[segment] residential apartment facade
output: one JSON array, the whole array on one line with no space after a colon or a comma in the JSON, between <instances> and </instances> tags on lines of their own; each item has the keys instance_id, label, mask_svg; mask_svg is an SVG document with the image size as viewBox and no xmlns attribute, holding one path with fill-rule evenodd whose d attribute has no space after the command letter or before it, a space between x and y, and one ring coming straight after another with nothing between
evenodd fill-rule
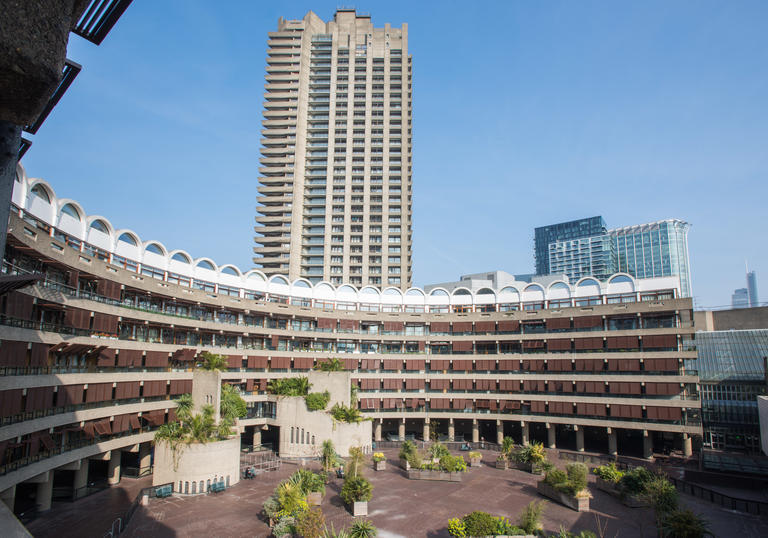
<instances>
[{"instance_id":1,"label":"residential apartment facade","mask_svg":"<svg viewBox=\"0 0 768 538\"><path fill-rule=\"evenodd\" d=\"M143 239L99 216L89 216L78 202L58 198L47 181L28 178L21 169L15 186L4 273L42 276L25 288L6 292L0 303L0 410L0 498L20 512L30 500L46 510L54 494L70 487L73 498L98 474L114 484L129 466L148 469L153 434L160 425L175 419L175 397L189 391L195 359L203 350L227 356L229 368L221 379L238 387L248 403L248 416L239 422L254 444L321 443L314 435L295 435L280 418L280 402L266 392L269 379L306 375L317 363L339 357L359 391L358 408L372 420L372 439L441 436L448 439L500 441L507 434L520 443L537 439L552 447L648 457L675 447L690 456L693 437L701 437L701 428L694 349L687 343L694 331L691 299L679 297L676 278L636 279L621 274L602 282L588 278L572 285L559 281L547 286L536 283L482 292L363 287L269 276L258 270L244 272Z\"/></svg>"},{"instance_id":2,"label":"residential apartment facade","mask_svg":"<svg viewBox=\"0 0 768 538\"><path fill-rule=\"evenodd\" d=\"M412 172L412 59L408 52L408 26L375 28L369 16L339 8L331 22L325 22L310 11L302 20L278 20L278 31L269 33L261 163L254 262L267 276L282 274L293 280L302 277L313 283L393 286L406 290L412 283Z\"/></svg>"}]
</instances>

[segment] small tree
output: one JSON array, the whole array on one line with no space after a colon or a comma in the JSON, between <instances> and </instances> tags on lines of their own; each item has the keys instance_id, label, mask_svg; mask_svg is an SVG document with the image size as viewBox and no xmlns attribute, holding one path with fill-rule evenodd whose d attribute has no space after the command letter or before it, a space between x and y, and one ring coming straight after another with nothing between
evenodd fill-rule
<instances>
[{"instance_id":1,"label":"small tree","mask_svg":"<svg viewBox=\"0 0 768 538\"><path fill-rule=\"evenodd\" d=\"M677 491L673 484L662 475L657 475L652 479L645 483L645 487L641 496L654 510L657 528L661 536L663 523L667 515L678 509L678 496Z\"/></svg>"},{"instance_id":2,"label":"small tree","mask_svg":"<svg viewBox=\"0 0 768 538\"><path fill-rule=\"evenodd\" d=\"M353 477L362 476L362 470L365 463L366 456L365 455L360 447L353 447L349 449L349 456L345 473L349 477Z\"/></svg>"},{"instance_id":3,"label":"small tree","mask_svg":"<svg viewBox=\"0 0 768 538\"><path fill-rule=\"evenodd\" d=\"M210 353L206 351L200 354L201 362L199 366L202 370L211 371L226 371L228 368L228 360L220 355Z\"/></svg>"},{"instance_id":4,"label":"small tree","mask_svg":"<svg viewBox=\"0 0 768 538\"><path fill-rule=\"evenodd\" d=\"M296 530L303 538L321 538L324 536L325 518L323 513L320 507L315 507L306 511L304 511L297 519L296 526Z\"/></svg>"},{"instance_id":5,"label":"small tree","mask_svg":"<svg viewBox=\"0 0 768 538\"><path fill-rule=\"evenodd\" d=\"M506 457L508 457L514 447L514 442L512 438L508 436L503 438L501 448L501 453Z\"/></svg>"},{"instance_id":6,"label":"small tree","mask_svg":"<svg viewBox=\"0 0 768 538\"><path fill-rule=\"evenodd\" d=\"M321 462L323 470L327 472L331 471L336 465L336 454L335 449L333 443L329 438L322 443L321 448Z\"/></svg>"},{"instance_id":7,"label":"small tree","mask_svg":"<svg viewBox=\"0 0 768 538\"><path fill-rule=\"evenodd\" d=\"M347 504L352 504L355 502L368 502L372 497L372 485L368 480L361 476L347 476L341 490L340 495Z\"/></svg>"},{"instance_id":8,"label":"small tree","mask_svg":"<svg viewBox=\"0 0 768 538\"><path fill-rule=\"evenodd\" d=\"M543 501L532 501L524 508L519 517L518 526L524 530L528 534L535 534L541 527L541 517L547 502L542 500Z\"/></svg>"}]
</instances>

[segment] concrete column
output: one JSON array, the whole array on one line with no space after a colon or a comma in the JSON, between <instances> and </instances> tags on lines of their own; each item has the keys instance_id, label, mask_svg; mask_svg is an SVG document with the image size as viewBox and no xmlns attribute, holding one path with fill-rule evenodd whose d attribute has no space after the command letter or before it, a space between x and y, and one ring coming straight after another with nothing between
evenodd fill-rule
<instances>
[{"instance_id":1,"label":"concrete column","mask_svg":"<svg viewBox=\"0 0 768 538\"><path fill-rule=\"evenodd\" d=\"M430 436L430 423L428 418L424 420L423 429L423 439L425 442L429 442Z\"/></svg>"},{"instance_id":2,"label":"concrete column","mask_svg":"<svg viewBox=\"0 0 768 538\"><path fill-rule=\"evenodd\" d=\"M74 472L73 489L73 495L75 499L79 498L85 494L84 486L87 486L88 479L89 461L87 458L80 461L80 467Z\"/></svg>"},{"instance_id":3,"label":"concrete column","mask_svg":"<svg viewBox=\"0 0 768 538\"><path fill-rule=\"evenodd\" d=\"M262 443L262 431L260 426L256 426L253 433L252 440L252 446L255 447L260 447Z\"/></svg>"},{"instance_id":4,"label":"concrete column","mask_svg":"<svg viewBox=\"0 0 768 538\"><path fill-rule=\"evenodd\" d=\"M548 448L552 449L556 449L556 425L552 424L546 424L547 432L547 444Z\"/></svg>"},{"instance_id":5,"label":"concrete column","mask_svg":"<svg viewBox=\"0 0 768 538\"><path fill-rule=\"evenodd\" d=\"M374 423L374 441L379 442L382 440L382 419L376 419Z\"/></svg>"},{"instance_id":6,"label":"concrete column","mask_svg":"<svg viewBox=\"0 0 768 538\"><path fill-rule=\"evenodd\" d=\"M479 425L477 420L473 418L472 427L472 442L475 443L479 443Z\"/></svg>"},{"instance_id":7,"label":"concrete column","mask_svg":"<svg viewBox=\"0 0 768 538\"><path fill-rule=\"evenodd\" d=\"M525 445L529 443L529 425L527 422L521 421L521 445Z\"/></svg>"},{"instance_id":8,"label":"concrete column","mask_svg":"<svg viewBox=\"0 0 768 538\"><path fill-rule=\"evenodd\" d=\"M643 457L649 460L653 458L653 440L650 433L646 429L643 433Z\"/></svg>"},{"instance_id":9,"label":"concrete column","mask_svg":"<svg viewBox=\"0 0 768 538\"><path fill-rule=\"evenodd\" d=\"M448 432L448 441L453 442L455 437L455 427L453 419L449 419Z\"/></svg>"},{"instance_id":10,"label":"concrete column","mask_svg":"<svg viewBox=\"0 0 768 538\"><path fill-rule=\"evenodd\" d=\"M108 468L107 477L109 485L114 485L120 483L121 461L121 450L112 450L111 452L110 459L108 464Z\"/></svg>"},{"instance_id":11,"label":"concrete column","mask_svg":"<svg viewBox=\"0 0 768 538\"><path fill-rule=\"evenodd\" d=\"M140 443L139 452L139 464L140 474L146 472L148 473L151 465L152 457L152 451L151 442ZM255 431L259 431L260 436L260 431L257 426Z\"/></svg>"},{"instance_id":12,"label":"concrete column","mask_svg":"<svg viewBox=\"0 0 768 538\"><path fill-rule=\"evenodd\" d=\"M50 510L52 502L53 478L53 471L50 471L46 480L39 482L37 486L36 501L38 511L45 511Z\"/></svg>"},{"instance_id":13,"label":"concrete column","mask_svg":"<svg viewBox=\"0 0 768 538\"><path fill-rule=\"evenodd\" d=\"M683 453L684 457L692 457L692 440L689 434L683 433L682 443Z\"/></svg>"},{"instance_id":14,"label":"concrete column","mask_svg":"<svg viewBox=\"0 0 768 538\"><path fill-rule=\"evenodd\" d=\"M398 427L398 436L400 441L401 441L405 440L405 436L406 432L405 427L405 419L404 419L399 422Z\"/></svg>"},{"instance_id":15,"label":"concrete column","mask_svg":"<svg viewBox=\"0 0 768 538\"><path fill-rule=\"evenodd\" d=\"M501 445L503 442L504 433L503 428L503 424L501 420L497 420L496 423L497 427L496 436L496 440L497 444Z\"/></svg>"},{"instance_id":16,"label":"concrete column","mask_svg":"<svg viewBox=\"0 0 768 538\"><path fill-rule=\"evenodd\" d=\"M0 493L0 501L4 502L9 509L9 510L13 511L15 502L15 491L16 487L15 485L1 492Z\"/></svg>"},{"instance_id":17,"label":"concrete column","mask_svg":"<svg viewBox=\"0 0 768 538\"><path fill-rule=\"evenodd\" d=\"M615 457L618 455L617 446L617 435L615 431L611 428L607 428L608 438L608 451L609 455Z\"/></svg>"},{"instance_id":18,"label":"concrete column","mask_svg":"<svg viewBox=\"0 0 768 538\"><path fill-rule=\"evenodd\" d=\"M579 452L584 452L584 433L583 428L579 427L580 426L575 426L576 438L576 450Z\"/></svg>"}]
</instances>

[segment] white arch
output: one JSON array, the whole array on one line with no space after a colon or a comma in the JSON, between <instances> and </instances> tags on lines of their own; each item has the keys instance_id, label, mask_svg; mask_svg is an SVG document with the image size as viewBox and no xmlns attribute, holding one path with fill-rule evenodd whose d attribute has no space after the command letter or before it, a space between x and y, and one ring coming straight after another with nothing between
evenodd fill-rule
<instances>
[{"instance_id":1,"label":"white arch","mask_svg":"<svg viewBox=\"0 0 768 538\"><path fill-rule=\"evenodd\" d=\"M142 242L139 236L133 231L129 229L121 229L115 231L115 246L113 251L116 255L135 260L141 259ZM124 235L131 237L135 242L134 246L119 239Z\"/></svg>"},{"instance_id":2,"label":"white arch","mask_svg":"<svg viewBox=\"0 0 768 538\"><path fill-rule=\"evenodd\" d=\"M575 297L587 297L599 295L601 294L601 285L599 281L593 277L587 277L582 278L576 282L574 294Z\"/></svg>"},{"instance_id":3,"label":"white arch","mask_svg":"<svg viewBox=\"0 0 768 538\"><path fill-rule=\"evenodd\" d=\"M616 273L609 278L606 285L606 293L610 294L625 293L634 293L636 289L634 277L627 273Z\"/></svg>"},{"instance_id":4,"label":"white arch","mask_svg":"<svg viewBox=\"0 0 768 538\"><path fill-rule=\"evenodd\" d=\"M264 273L256 269L253 269L248 271L245 275L246 281L255 281L266 282L268 279Z\"/></svg>"},{"instance_id":5,"label":"white arch","mask_svg":"<svg viewBox=\"0 0 768 538\"><path fill-rule=\"evenodd\" d=\"M535 283L530 283L523 288L521 296L521 300L524 302L543 302L545 299L545 291L543 287L539 284Z\"/></svg>"},{"instance_id":6,"label":"white arch","mask_svg":"<svg viewBox=\"0 0 768 538\"><path fill-rule=\"evenodd\" d=\"M54 189L45 180L33 178L29 182L25 194L24 209L36 216L48 224L55 225L58 207L57 202L57 198ZM45 192L49 200L47 201L31 191L37 186L41 187Z\"/></svg>"},{"instance_id":7,"label":"white arch","mask_svg":"<svg viewBox=\"0 0 768 538\"><path fill-rule=\"evenodd\" d=\"M318 282L314 287L313 295L315 299L328 300L334 300L336 295L335 291L335 287L330 283L326 281Z\"/></svg>"},{"instance_id":8,"label":"white arch","mask_svg":"<svg viewBox=\"0 0 768 538\"><path fill-rule=\"evenodd\" d=\"M483 287L473 294L475 304L493 304L497 302L496 293L492 289L487 287Z\"/></svg>"},{"instance_id":9,"label":"white arch","mask_svg":"<svg viewBox=\"0 0 768 538\"><path fill-rule=\"evenodd\" d=\"M372 286L365 286L359 290L359 296L367 295L379 297L380 295L380 291L376 288Z\"/></svg>"},{"instance_id":10,"label":"white arch","mask_svg":"<svg viewBox=\"0 0 768 538\"><path fill-rule=\"evenodd\" d=\"M550 284L546 292L546 296L548 300L561 299L567 299L571 297L571 288L569 284L561 280L559 280Z\"/></svg>"},{"instance_id":11,"label":"white arch","mask_svg":"<svg viewBox=\"0 0 768 538\"><path fill-rule=\"evenodd\" d=\"M283 286L290 287L290 282L286 277L282 275L273 275L269 280L269 284L277 286Z\"/></svg>"},{"instance_id":12,"label":"white arch","mask_svg":"<svg viewBox=\"0 0 768 538\"><path fill-rule=\"evenodd\" d=\"M386 304L401 305L403 302L403 296L402 292L399 288L391 287L391 286L383 289L380 298L382 304Z\"/></svg>"},{"instance_id":13,"label":"white arch","mask_svg":"<svg viewBox=\"0 0 768 538\"><path fill-rule=\"evenodd\" d=\"M212 259L205 257L201 257L193 260L193 271L195 276L209 280L213 279L218 272L218 267ZM210 264L211 269L202 266L202 264Z\"/></svg>"},{"instance_id":14,"label":"white arch","mask_svg":"<svg viewBox=\"0 0 768 538\"><path fill-rule=\"evenodd\" d=\"M85 223L86 213L79 203L70 199L60 199L57 203L57 211L56 226L61 230L82 240L85 235ZM71 207L78 216L77 218L73 216L64 210L65 207Z\"/></svg>"},{"instance_id":15,"label":"white arch","mask_svg":"<svg viewBox=\"0 0 768 538\"><path fill-rule=\"evenodd\" d=\"M86 241L91 244L99 248L110 251L112 250L115 243L114 228L107 218L97 215L95 216L90 216L86 218ZM100 221L107 230L107 234L93 227L96 221Z\"/></svg>"},{"instance_id":16,"label":"white arch","mask_svg":"<svg viewBox=\"0 0 768 538\"><path fill-rule=\"evenodd\" d=\"M225 264L219 267L219 274L224 275L242 277L242 274L239 268L231 264ZM225 272L224 270L228 268L233 270L235 274Z\"/></svg>"}]
</instances>

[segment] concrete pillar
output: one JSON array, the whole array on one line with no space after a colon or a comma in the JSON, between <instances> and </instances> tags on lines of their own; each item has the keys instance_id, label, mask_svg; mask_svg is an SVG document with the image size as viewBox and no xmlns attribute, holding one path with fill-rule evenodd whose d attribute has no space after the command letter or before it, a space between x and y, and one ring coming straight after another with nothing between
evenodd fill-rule
<instances>
[{"instance_id":1,"label":"concrete pillar","mask_svg":"<svg viewBox=\"0 0 768 538\"><path fill-rule=\"evenodd\" d=\"M527 422L521 421L521 445L525 445L529 443L529 425Z\"/></svg>"},{"instance_id":2,"label":"concrete pillar","mask_svg":"<svg viewBox=\"0 0 768 538\"><path fill-rule=\"evenodd\" d=\"M653 458L653 440L651 434L646 429L643 433L643 457L649 460Z\"/></svg>"},{"instance_id":3,"label":"concrete pillar","mask_svg":"<svg viewBox=\"0 0 768 538\"><path fill-rule=\"evenodd\" d=\"M423 429L423 438L424 442L429 442L430 436L430 423L428 418L424 420Z\"/></svg>"},{"instance_id":4,"label":"concrete pillar","mask_svg":"<svg viewBox=\"0 0 768 538\"><path fill-rule=\"evenodd\" d=\"M618 455L617 446L617 435L615 431L611 428L607 428L608 438L608 451L609 455L615 457Z\"/></svg>"},{"instance_id":5,"label":"concrete pillar","mask_svg":"<svg viewBox=\"0 0 768 538\"><path fill-rule=\"evenodd\" d=\"M448 441L453 442L455 437L455 427L453 419L449 419L448 432Z\"/></svg>"},{"instance_id":6,"label":"concrete pillar","mask_svg":"<svg viewBox=\"0 0 768 538\"><path fill-rule=\"evenodd\" d=\"M260 447L262 443L262 431L260 426L256 426L254 429L252 439L252 444L253 448Z\"/></svg>"},{"instance_id":7,"label":"concrete pillar","mask_svg":"<svg viewBox=\"0 0 768 538\"><path fill-rule=\"evenodd\" d=\"M475 443L479 443L480 439L479 438L479 425L477 420L473 418L472 427L472 442Z\"/></svg>"},{"instance_id":8,"label":"concrete pillar","mask_svg":"<svg viewBox=\"0 0 768 538\"><path fill-rule=\"evenodd\" d=\"M37 508L39 512L50 510L52 502L53 478L53 473L52 471L48 473L47 480L39 482L37 486L36 499Z\"/></svg>"},{"instance_id":9,"label":"concrete pillar","mask_svg":"<svg viewBox=\"0 0 768 538\"><path fill-rule=\"evenodd\" d=\"M80 467L74 472L73 489L73 497L76 499L85 495L85 489L88 481L89 459L84 459L80 461Z\"/></svg>"},{"instance_id":10,"label":"concrete pillar","mask_svg":"<svg viewBox=\"0 0 768 538\"><path fill-rule=\"evenodd\" d=\"M374 423L374 441L379 442L382 440L382 419L376 419Z\"/></svg>"},{"instance_id":11,"label":"concrete pillar","mask_svg":"<svg viewBox=\"0 0 768 538\"><path fill-rule=\"evenodd\" d=\"M689 434L684 433L682 441L683 454L686 458L692 456L692 440Z\"/></svg>"},{"instance_id":12,"label":"concrete pillar","mask_svg":"<svg viewBox=\"0 0 768 538\"><path fill-rule=\"evenodd\" d=\"M107 477L109 485L114 485L120 483L121 461L121 450L112 450L111 452L110 459L108 464L108 468Z\"/></svg>"},{"instance_id":13,"label":"concrete pillar","mask_svg":"<svg viewBox=\"0 0 768 538\"><path fill-rule=\"evenodd\" d=\"M398 427L398 436L400 441L404 441L406 432L405 427L405 419L403 419L399 422Z\"/></svg>"},{"instance_id":14,"label":"concrete pillar","mask_svg":"<svg viewBox=\"0 0 768 538\"><path fill-rule=\"evenodd\" d=\"M547 432L547 447L551 449L556 449L556 425L552 424L546 424Z\"/></svg>"},{"instance_id":15,"label":"concrete pillar","mask_svg":"<svg viewBox=\"0 0 768 538\"><path fill-rule=\"evenodd\" d=\"M496 423L497 428L496 435L496 443L500 445L503 443L504 432L503 429L503 424L501 420L497 420Z\"/></svg>"},{"instance_id":16,"label":"concrete pillar","mask_svg":"<svg viewBox=\"0 0 768 538\"><path fill-rule=\"evenodd\" d=\"M584 452L584 433L583 428L578 426L574 426L576 434L576 450L579 452Z\"/></svg>"},{"instance_id":17,"label":"concrete pillar","mask_svg":"<svg viewBox=\"0 0 768 538\"><path fill-rule=\"evenodd\" d=\"M139 452L139 462L140 476L144 473L148 473L151 466L152 456L152 451L151 442L140 443ZM255 431L259 431L260 436L260 432L257 425Z\"/></svg>"},{"instance_id":18,"label":"concrete pillar","mask_svg":"<svg viewBox=\"0 0 768 538\"><path fill-rule=\"evenodd\" d=\"M15 485L1 492L0 493L0 500L5 503L9 510L13 511L15 502L15 491L16 487Z\"/></svg>"}]
</instances>

